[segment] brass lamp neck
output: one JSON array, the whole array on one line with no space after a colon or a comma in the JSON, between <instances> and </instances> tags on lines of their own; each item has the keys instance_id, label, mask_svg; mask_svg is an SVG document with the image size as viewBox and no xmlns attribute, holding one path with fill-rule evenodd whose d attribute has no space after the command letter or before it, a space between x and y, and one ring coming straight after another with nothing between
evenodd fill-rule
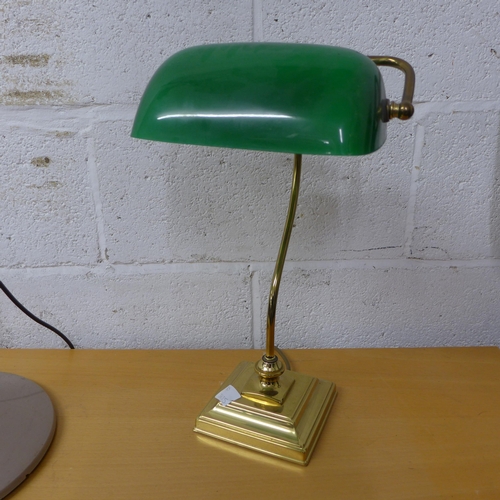
<instances>
[{"instance_id":1,"label":"brass lamp neck","mask_svg":"<svg viewBox=\"0 0 500 500\"><path fill-rule=\"evenodd\" d=\"M294 222L299 193L300 181L302 158L302 154L294 154L294 164L291 191L288 212L283 233L280 247L273 275L269 296L266 338L266 352L265 357L269 359L275 359L275 319L279 288L287 251Z\"/></svg>"}]
</instances>

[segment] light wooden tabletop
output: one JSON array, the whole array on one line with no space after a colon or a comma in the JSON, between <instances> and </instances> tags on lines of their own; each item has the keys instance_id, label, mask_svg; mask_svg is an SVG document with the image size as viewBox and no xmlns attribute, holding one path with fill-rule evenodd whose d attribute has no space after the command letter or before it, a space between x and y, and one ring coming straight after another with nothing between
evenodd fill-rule
<instances>
[{"instance_id":1,"label":"light wooden tabletop","mask_svg":"<svg viewBox=\"0 0 500 500\"><path fill-rule=\"evenodd\" d=\"M194 419L239 361L259 359L260 351L182 351L0 350L0 370L26 376L44 387L52 398L59 418L55 440L41 464L8 499L195 499L227 498L242 499L270 496L282 499L457 499L500 499L500 349L477 348L308 350L287 350L294 370L337 382L339 394L308 468L295 465L193 434Z\"/></svg>"}]
</instances>

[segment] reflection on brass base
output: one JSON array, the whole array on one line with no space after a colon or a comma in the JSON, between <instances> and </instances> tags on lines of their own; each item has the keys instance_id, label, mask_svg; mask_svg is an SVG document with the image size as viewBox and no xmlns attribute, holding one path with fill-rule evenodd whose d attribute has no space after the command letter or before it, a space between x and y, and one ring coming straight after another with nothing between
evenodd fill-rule
<instances>
[{"instance_id":1,"label":"reflection on brass base","mask_svg":"<svg viewBox=\"0 0 500 500\"><path fill-rule=\"evenodd\" d=\"M288 387L282 404L264 404L254 397L249 389L257 385L259 380L254 368L254 363L242 362L238 366L224 383L219 390L233 384L240 394L245 392L245 396L224 406L213 397L196 419L195 432L214 437L241 446L300 464L305 465L309 462L312 452L337 394L335 384L292 371L286 371L282 376Z\"/></svg>"}]
</instances>

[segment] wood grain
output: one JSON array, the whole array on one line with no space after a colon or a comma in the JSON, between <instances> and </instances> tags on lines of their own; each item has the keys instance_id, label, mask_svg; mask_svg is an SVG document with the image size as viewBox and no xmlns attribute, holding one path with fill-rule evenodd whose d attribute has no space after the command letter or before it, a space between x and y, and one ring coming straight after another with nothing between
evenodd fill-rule
<instances>
[{"instance_id":1,"label":"wood grain","mask_svg":"<svg viewBox=\"0 0 500 500\"><path fill-rule=\"evenodd\" d=\"M282 498L339 499L500 499L500 349L486 348L287 350L294 370L336 382L340 392L308 468L304 468L193 434L194 418L240 360L256 361L261 351L107 351L0 350L0 370L28 377L44 387L53 400L59 418L55 439L43 463L8 499L173 499L250 498L265 495Z\"/></svg>"}]
</instances>

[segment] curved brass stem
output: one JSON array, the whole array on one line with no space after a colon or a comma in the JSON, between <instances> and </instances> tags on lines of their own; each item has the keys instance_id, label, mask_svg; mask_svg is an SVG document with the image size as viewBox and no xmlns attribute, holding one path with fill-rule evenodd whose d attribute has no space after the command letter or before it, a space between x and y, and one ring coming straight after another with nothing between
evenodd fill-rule
<instances>
[{"instance_id":1,"label":"curved brass stem","mask_svg":"<svg viewBox=\"0 0 500 500\"><path fill-rule=\"evenodd\" d=\"M294 154L294 167L288 212L280 247L275 267L270 290L268 306L266 341L266 352L265 356L268 358L274 358L275 354L274 337L276 309L279 289L281 278L294 221L298 198L300 183L302 156L301 154Z\"/></svg>"}]
</instances>

